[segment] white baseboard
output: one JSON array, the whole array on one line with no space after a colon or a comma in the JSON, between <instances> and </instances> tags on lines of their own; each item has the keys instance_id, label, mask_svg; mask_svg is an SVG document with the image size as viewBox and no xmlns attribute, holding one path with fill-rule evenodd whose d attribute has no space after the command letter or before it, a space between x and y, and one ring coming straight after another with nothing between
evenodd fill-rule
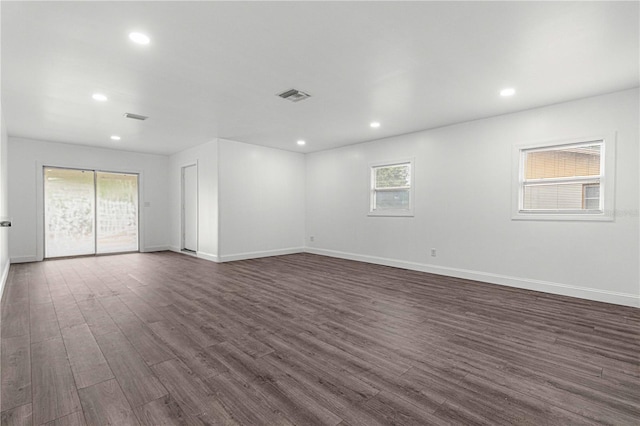
<instances>
[{"instance_id":1,"label":"white baseboard","mask_svg":"<svg viewBox=\"0 0 640 426\"><path fill-rule=\"evenodd\" d=\"M186 251L179 248L175 246L169 246L168 249L170 251L181 254L193 257L197 257L197 253L196 252Z\"/></svg>"},{"instance_id":2,"label":"white baseboard","mask_svg":"<svg viewBox=\"0 0 640 426\"><path fill-rule=\"evenodd\" d=\"M40 260L35 256L18 256L16 257L11 257L10 259L10 263L20 263L35 262Z\"/></svg>"},{"instance_id":3,"label":"white baseboard","mask_svg":"<svg viewBox=\"0 0 640 426\"><path fill-rule=\"evenodd\" d=\"M640 295L614 292L558 283L503 275L463 269L431 265L386 258L307 247L304 251L308 253L388 266L471 280L530 290L615 304L640 308Z\"/></svg>"},{"instance_id":4,"label":"white baseboard","mask_svg":"<svg viewBox=\"0 0 640 426\"><path fill-rule=\"evenodd\" d=\"M186 252L175 246L172 246L168 247L168 251L169 250L177 253L195 257L214 262L218 263L220 261L218 256L208 253L199 251L194 253L190 252Z\"/></svg>"},{"instance_id":5,"label":"white baseboard","mask_svg":"<svg viewBox=\"0 0 640 426\"><path fill-rule=\"evenodd\" d=\"M0 280L0 302L1 300L3 295L6 282L7 281L10 267L10 263L8 259L2 269L2 274Z\"/></svg>"},{"instance_id":6,"label":"white baseboard","mask_svg":"<svg viewBox=\"0 0 640 426\"><path fill-rule=\"evenodd\" d=\"M170 247L165 245L166 246L150 246L142 248L142 249L139 251L144 253L162 251L166 251L170 249Z\"/></svg>"},{"instance_id":7,"label":"white baseboard","mask_svg":"<svg viewBox=\"0 0 640 426\"><path fill-rule=\"evenodd\" d=\"M197 257L203 259L214 262L219 262L219 259L217 255L215 255L203 252L198 251L196 254Z\"/></svg>"},{"instance_id":8,"label":"white baseboard","mask_svg":"<svg viewBox=\"0 0 640 426\"><path fill-rule=\"evenodd\" d=\"M301 253L306 250L302 247L295 248L291 248L264 251L251 252L228 255L218 256L219 262L226 262L251 259L258 258L275 256L292 254Z\"/></svg>"}]
</instances>

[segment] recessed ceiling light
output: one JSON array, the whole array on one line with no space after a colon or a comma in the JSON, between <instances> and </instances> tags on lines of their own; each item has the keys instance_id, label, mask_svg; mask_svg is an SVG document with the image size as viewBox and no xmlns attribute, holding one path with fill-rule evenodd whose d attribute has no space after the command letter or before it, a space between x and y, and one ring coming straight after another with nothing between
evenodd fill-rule
<instances>
[{"instance_id":1,"label":"recessed ceiling light","mask_svg":"<svg viewBox=\"0 0 640 426\"><path fill-rule=\"evenodd\" d=\"M371 122L370 125L370 127L374 128L378 128L380 127L380 123L378 122Z\"/></svg>"},{"instance_id":2,"label":"recessed ceiling light","mask_svg":"<svg viewBox=\"0 0 640 426\"><path fill-rule=\"evenodd\" d=\"M108 99L104 94L98 93L94 93L92 96L93 99L97 101L103 102L108 100Z\"/></svg>"},{"instance_id":3,"label":"recessed ceiling light","mask_svg":"<svg viewBox=\"0 0 640 426\"><path fill-rule=\"evenodd\" d=\"M116 140L115 141L121 140L121 137L117 135L113 135L109 138L112 140Z\"/></svg>"},{"instance_id":4,"label":"recessed ceiling light","mask_svg":"<svg viewBox=\"0 0 640 426\"><path fill-rule=\"evenodd\" d=\"M298 140L297 143L298 145L302 146L306 144L306 141L302 140Z\"/></svg>"},{"instance_id":5,"label":"recessed ceiling light","mask_svg":"<svg viewBox=\"0 0 640 426\"><path fill-rule=\"evenodd\" d=\"M137 32L133 32L129 34L129 36L130 40L138 44L142 44L145 45L150 43L150 38L146 35L142 33Z\"/></svg>"},{"instance_id":6,"label":"recessed ceiling light","mask_svg":"<svg viewBox=\"0 0 640 426\"><path fill-rule=\"evenodd\" d=\"M512 96L515 94L515 89L513 88L505 88L500 91L500 95L503 97L507 97Z\"/></svg>"}]
</instances>

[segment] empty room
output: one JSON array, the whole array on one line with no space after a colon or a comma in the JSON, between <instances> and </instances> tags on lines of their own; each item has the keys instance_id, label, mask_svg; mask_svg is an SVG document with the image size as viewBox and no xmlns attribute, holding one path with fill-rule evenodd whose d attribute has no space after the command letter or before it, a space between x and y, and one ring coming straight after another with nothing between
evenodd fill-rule
<instances>
[{"instance_id":1,"label":"empty room","mask_svg":"<svg viewBox=\"0 0 640 426\"><path fill-rule=\"evenodd\" d=\"M473 2L11 1L0 1L0 295L0 425L72 426L85 425L639 425L640 414L640 2Z\"/></svg>"}]
</instances>

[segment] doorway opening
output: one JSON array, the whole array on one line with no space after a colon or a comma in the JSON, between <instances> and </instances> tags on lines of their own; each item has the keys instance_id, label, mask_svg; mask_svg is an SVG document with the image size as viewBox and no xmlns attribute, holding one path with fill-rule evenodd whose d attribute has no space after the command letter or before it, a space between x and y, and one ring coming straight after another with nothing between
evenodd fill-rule
<instances>
[{"instance_id":1,"label":"doorway opening","mask_svg":"<svg viewBox=\"0 0 640 426\"><path fill-rule=\"evenodd\" d=\"M79 169L44 167L44 212L45 258L49 258L129 252L139 251L139 202L138 174L110 172Z\"/></svg>"},{"instance_id":2,"label":"doorway opening","mask_svg":"<svg viewBox=\"0 0 640 426\"><path fill-rule=\"evenodd\" d=\"M198 249L198 176L197 166L196 164L182 167L182 245L181 249L184 253L195 255Z\"/></svg>"}]
</instances>

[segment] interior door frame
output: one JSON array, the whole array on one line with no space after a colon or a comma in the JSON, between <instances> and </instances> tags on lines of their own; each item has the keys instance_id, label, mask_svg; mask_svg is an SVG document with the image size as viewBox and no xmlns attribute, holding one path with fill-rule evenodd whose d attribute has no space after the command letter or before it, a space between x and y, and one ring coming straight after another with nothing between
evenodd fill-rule
<instances>
[{"instance_id":1,"label":"interior door frame","mask_svg":"<svg viewBox=\"0 0 640 426\"><path fill-rule=\"evenodd\" d=\"M44 261L44 255L45 237L44 230L45 226L44 205L44 169L48 167L52 168L81 170L97 172L129 174L136 174L138 177L138 252L144 252L144 216L141 212L143 207L143 187L143 172L129 169L110 168L92 166L89 164L80 165L72 163L48 162L46 163L39 161L36 164L36 257L33 261ZM96 230L96 239L97 237L97 228Z\"/></svg>"},{"instance_id":2,"label":"interior door frame","mask_svg":"<svg viewBox=\"0 0 640 426\"><path fill-rule=\"evenodd\" d=\"M196 222L195 226L196 232L196 249L195 254L197 255L199 247L199 171L198 160L181 165L180 170L181 181L180 192L180 200L181 198L180 207L180 250L181 252L185 250L185 216L184 212L185 202L185 169L189 167L195 167L196 175Z\"/></svg>"}]
</instances>

